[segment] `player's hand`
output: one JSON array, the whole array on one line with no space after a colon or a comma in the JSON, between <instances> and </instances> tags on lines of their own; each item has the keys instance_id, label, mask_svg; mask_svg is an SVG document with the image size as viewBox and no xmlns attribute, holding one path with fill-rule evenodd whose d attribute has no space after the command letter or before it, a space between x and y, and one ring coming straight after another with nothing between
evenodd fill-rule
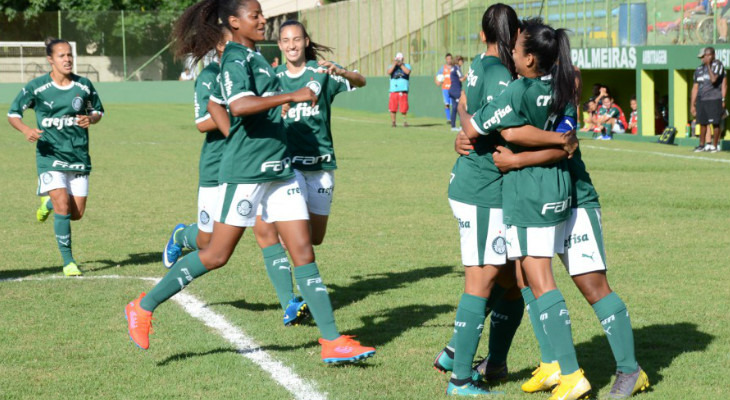
<instances>
[{"instance_id":1,"label":"player's hand","mask_svg":"<svg viewBox=\"0 0 730 400\"><path fill-rule=\"evenodd\" d=\"M91 121L89 116L87 115L80 115L76 117L76 123L79 127L87 129L91 124Z\"/></svg>"},{"instance_id":2,"label":"player's hand","mask_svg":"<svg viewBox=\"0 0 730 400\"><path fill-rule=\"evenodd\" d=\"M315 93L308 87L304 87L292 93L292 102L311 102L311 106L314 107L316 104L318 99Z\"/></svg>"},{"instance_id":3,"label":"player's hand","mask_svg":"<svg viewBox=\"0 0 730 400\"><path fill-rule=\"evenodd\" d=\"M474 149L471 141L463 130L460 130L455 139L454 148L457 153L461 155L469 155L470 151Z\"/></svg>"},{"instance_id":4,"label":"player's hand","mask_svg":"<svg viewBox=\"0 0 730 400\"><path fill-rule=\"evenodd\" d=\"M563 133L562 136L564 140L563 148L568 154L568 159L572 158L573 154L577 149L579 145L578 139L576 135L576 130L571 130L571 131Z\"/></svg>"},{"instance_id":5,"label":"player's hand","mask_svg":"<svg viewBox=\"0 0 730 400\"><path fill-rule=\"evenodd\" d=\"M319 61L318 63L320 67L323 67L323 71L318 69L318 72L325 72L331 75L342 76L347 72L344 68L339 68L335 63L328 61Z\"/></svg>"},{"instance_id":6,"label":"player's hand","mask_svg":"<svg viewBox=\"0 0 730 400\"><path fill-rule=\"evenodd\" d=\"M696 117L696 108L694 104L692 105L691 106L691 115L694 117Z\"/></svg>"},{"instance_id":7,"label":"player's hand","mask_svg":"<svg viewBox=\"0 0 730 400\"><path fill-rule=\"evenodd\" d=\"M286 103L282 105L281 117L284 118L288 112L291 107L290 103Z\"/></svg>"},{"instance_id":8,"label":"player's hand","mask_svg":"<svg viewBox=\"0 0 730 400\"><path fill-rule=\"evenodd\" d=\"M35 142L41 138L42 130L35 128L30 128L30 127L22 132L26 138L26 140L32 143Z\"/></svg>"},{"instance_id":9,"label":"player's hand","mask_svg":"<svg viewBox=\"0 0 730 400\"><path fill-rule=\"evenodd\" d=\"M513 152L509 149L503 146L496 146L496 151L492 154L495 165L502 173L507 172L517 168L514 162L516 158Z\"/></svg>"}]
</instances>

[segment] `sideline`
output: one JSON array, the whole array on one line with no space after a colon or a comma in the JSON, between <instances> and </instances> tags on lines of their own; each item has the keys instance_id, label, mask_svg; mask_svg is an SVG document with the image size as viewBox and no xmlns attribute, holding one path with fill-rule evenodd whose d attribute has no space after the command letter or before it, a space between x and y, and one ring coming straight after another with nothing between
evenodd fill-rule
<instances>
[{"instance_id":1,"label":"sideline","mask_svg":"<svg viewBox=\"0 0 730 400\"><path fill-rule=\"evenodd\" d=\"M601 147L600 146L586 145L581 144L580 147L592 149L620 152L626 152L644 154L648 154L666 157L675 158L698 160L713 162L726 163L730 163L730 160L726 159L713 158L694 156L673 154L669 153L649 151L636 150L628 149L621 149Z\"/></svg>"},{"instance_id":2,"label":"sideline","mask_svg":"<svg viewBox=\"0 0 730 400\"><path fill-rule=\"evenodd\" d=\"M209 309L204 302L189 294L181 292L171 298L177 303L190 315L214 330L222 337L234 346L239 354L253 362L270 375L275 383L283 387L292 394L294 398L304 400L326 400L326 394L319 392L313 384L301 378L291 369L272 357L240 329L228 321L224 316ZM99 276L86 276L71 278L60 276L52 276L40 278L14 278L0 279L0 283L13 282L60 280L74 281L81 280L124 279L138 279L155 284L161 279L152 277L142 277L111 275L101 275Z\"/></svg>"}]
</instances>

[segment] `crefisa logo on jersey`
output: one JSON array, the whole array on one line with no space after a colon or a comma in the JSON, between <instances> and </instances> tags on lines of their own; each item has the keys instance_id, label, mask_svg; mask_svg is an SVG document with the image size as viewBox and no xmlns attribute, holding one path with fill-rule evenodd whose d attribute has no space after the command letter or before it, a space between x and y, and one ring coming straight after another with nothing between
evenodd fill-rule
<instances>
[{"instance_id":1,"label":"crefisa logo on jersey","mask_svg":"<svg viewBox=\"0 0 730 400\"><path fill-rule=\"evenodd\" d=\"M251 212L252 210L252 205L250 201L246 200L241 200L237 205L237 210L238 214L244 217L248 216Z\"/></svg>"},{"instance_id":2,"label":"crefisa logo on jersey","mask_svg":"<svg viewBox=\"0 0 730 400\"><path fill-rule=\"evenodd\" d=\"M312 80L306 84L307 87L313 91L315 95L319 95L321 91L321 85L319 82Z\"/></svg>"},{"instance_id":3,"label":"crefisa logo on jersey","mask_svg":"<svg viewBox=\"0 0 730 400\"><path fill-rule=\"evenodd\" d=\"M203 225L207 225L210 221L210 217L208 213L204 210L201 210L200 215L200 221Z\"/></svg>"},{"instance_id":4,"label":"crefisa logo on jersey","mask_svg":"<svg viewBox=\"0 0 730 400\"><path fill-rule=\"evenodd\" d=\"M79 111L82 109L83 105L83 101L81 97L77 96L72 100L71 104L73 109L78 112Z\"/></svg>"},{"instance_id":5,"label":"crefisa logo on jersey","mask_svg":"<svg viewBox=\"0 0 730 400\"><path fill-rule=\"evenodd\" d=\"M493 240L492 247L494 252L500 255L505 254L506 250L506 241L504 237L500 236L499 236Z\"/></svg>"}]
</instances>

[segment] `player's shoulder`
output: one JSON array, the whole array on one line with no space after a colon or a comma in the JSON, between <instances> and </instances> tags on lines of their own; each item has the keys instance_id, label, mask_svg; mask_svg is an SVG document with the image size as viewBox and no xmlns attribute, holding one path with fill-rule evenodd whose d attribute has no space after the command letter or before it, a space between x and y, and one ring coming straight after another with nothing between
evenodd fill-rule
<instances>
[{"instance_id":1,"label":"player's shoulder","mask_svg":"<svg viewBox=\"0 0 730 400\"><path fill-rule=\"evenodd\" d=\"M198 80L202 77L208 79L212 78L215 79L215 78L220 72L220 65L219 63L214 61L205 66L202 71L198 74Z\"/></svg>"},{"instance_id":2,"label":"player's shoulder","mask_svg":"<svg viewBox=\"0 0 730 400\"><path fill-rule=\"evenodd\" d=\"M225 65L232 63L236 63L242 65L240 66L245 66L245 64L250 62L255 57L257 53L246 47L240 44L235 42L229 41L226 45L222 57L222 64Z\"/></svg>"},{"instance_id":3,"label":"player's shoulder","mask_svg":"<svg viewBox=\"0 0 730 400\"><path fill-rule=\"evenodd\" d=\"M52 81L50 74L44 74L40 76L35 78L28 82L25 86L26 89L35 89L51 83Z\"/></svg>"}]
</instances>

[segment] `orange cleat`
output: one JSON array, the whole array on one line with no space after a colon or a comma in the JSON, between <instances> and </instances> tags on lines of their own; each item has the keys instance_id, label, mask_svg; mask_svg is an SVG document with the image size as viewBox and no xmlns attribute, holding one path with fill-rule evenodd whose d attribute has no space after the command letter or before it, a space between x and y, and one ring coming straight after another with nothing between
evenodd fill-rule
<instances>
[{"instance_id":1,"label":"orange cleat","mask_svg":"<svg viewBox=\"0 0 730 400\"><path fill-rule=\"evenodd\" d=\"M359 342L353 339L354 336L346 335L341 335L336 339L331 341L320 338L319 342L322 346L321 354L322 360L326 363L349 363L356 362L375 355L375 348L371 347L361 346Z\"/></svg>"},{"instance_id":2,"label":"orange cleat","mask_svg":"<svg viewBox=\"0 0 730 400\"><path fill-rule=\"evenodd\" d=\"M145 350L149 348L149 334L151 331L152 312L147 311L140 307L140 301L146 294L142 293L139 297L126 305L125 310L125 317L128 323L128 330L129 336L133 343L140 348Z\"/></svg>"}]
</instances>

